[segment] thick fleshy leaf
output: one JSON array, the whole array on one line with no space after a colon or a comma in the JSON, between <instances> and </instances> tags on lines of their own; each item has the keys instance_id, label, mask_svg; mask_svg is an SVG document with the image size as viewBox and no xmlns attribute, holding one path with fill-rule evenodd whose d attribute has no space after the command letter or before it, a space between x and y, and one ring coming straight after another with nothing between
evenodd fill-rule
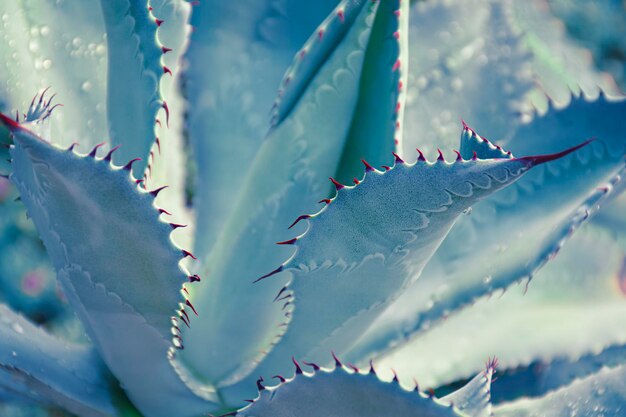
<instances>
[{"instance_id":1,"label":"thick fleshy leaf","mask_svg":"<svg viewBox=\"0 0 626 417\"><path fill-rule=\"evenodd\" d=\"M115 405L116 383L106 370L92 347L69 344L52 336L12 311L7 306L0 304L0 386L1 390L12 393L15 397L33 400L39 403L59 406L78 415L100 417L118 415Z\"/></svg>"},{"instance_id":2,"label":"thick fleshy leaf","mask_svg":"<svg viewBox=\"0 0 626 417\"><path fill-rule=\"evenodd\" d=\"M482 417L483 414L471 414L474 409L460 410L445 399L439 400L416 391L407 391L395 382L382 382L371 368L367 374L346 371L343 367L328 371L317 369L311 374L305 373L297 366L296 376L276 387L265 388L259 380L260 396L249 406L235 414L241 417L286 417L295 415L302 417L380 417L393 415L395 417L415 416L426 417L463 416ZM484 395L483 390L473 386L469 388L476 397Z\"/></svg>"},{"instance_id":3,"label":"thick fleshy leaf","mask_svg":"<svg viewBox=\"0 0 626 417\"><path fill-rule=\"evenodd\" d=\"M610 195L624 165L624 154L626 150L626 136L620 126L626 110L626 102L608 102L602 97L590 103L583 98L574 99L567 108L559 110L552 109L547 114L521 126L506 143L514 154L525 154L530 151L548 153L594 136L597 140L574 154L540 167L512 187L474 206L470 214L460 219L421 276L372 327L348 357L352 361L364 361L420 331L428 328L434 322L486 295L530 277L558 251L565 241Z\"/></svg>"},{"instance_id":4,"label":"thick fleshy leaf","mask_svg":"<svg viewBox=\"0 0 626 417\"><path fill-rule=\"evenodd\" d=\"M394 168L384 173L370 170L362 183L354 187L339 189L337 197L318 213L312 216L302 216L310 222L306 233L292 242L296 247L295 253L279 270L289 270L294 278L276 297L289 315L287 332L256 372L264 376L269 372L284 372L285 358L294 355L324 364L330 350L342 354L350 350L361 335L382 312L417 278L456 220L465 210L485 197L511 184L534 165L564 155L562 154L516 159L463 160L447 163L442 158L432 163L419 160L414 166L398 162Z\"/></svg>"},{"instance_id":5,"label":"thick fleshy leaf","mask_svg":"<svg viewBox=\"0 0 626 417\"><path fill-rule=\"evenodd\" d=\"M0 74L0 102L2 111L12 115L18 110L21 121L37 91L51 86L51 93L57 94L53 102L65 105L55 110L55 119L51 126L50 138L57 144L67 146L79 139L84 150L107 138L105 99L107 52L101 9L96 5L82 0L66 0L58 3L42 0L1 2L0 7L2 35L0 42L0 53L2 57L2 70Z\"/></svg>"},{"instance_id":6,"label":"thick fleshy leaf","mask_svg":"<svg viewBox=\"0 0 626 417\"><path fill-rule=\"evenodd\" d=\"M410 28L410 64L405 127L407 131L404 151L410 155L417 146L427 155L436 155L437 147L447 151L457 147L456 136L459 122L462 118L489 137L500 138L519 123L519 112L525 110L522 98L533 88L529 54L522 49L518 37L508 23L506 2L497 2L486 0L430 0L417 2L411 7Z\"/></svg>"},{"instance_id":7,"label":"thick fleshy leaf","mask_svg":"<svg viewBox=\"0 0 626 417\"><path fill-rule=\"evenodd\" d=\"M193 307L182 304L181 287L186 278L178 263L185 253L171 243L169 236L173 226L159 219L159 212L153 203L155 193L140 189L130 173L130 165L120 168L110 164L110 154L101 159L95 157L95 151L85 157L53 147L3 116L3 121L13 130L14 144L12 151L14 172L10 178L16 185L54 264L62 287L86 330L110 369L121 382L133 403L144 413L151 416L194 415L207 409L207 401L193 393L180 379L171 365L172 331L175 343L180 344L179 329ZM179 319L170 319L179 308Z\"/></svg>"},{"instance_id":8,"label":"thick fleshy leaf","mask_svg":"<svg viewBox=\"0 0 626 417\"><path fill-rule=\"evenodd\" d=\"M248 2L243 6L237 2L218 0L203 0L192 9L191 23L194 27L185 59L188 63L183 76L183 88L187 101L186 111L190 143L193 147L197 172L194 202L197 210L197 232L194 251L200 257L205 256L216 240L232 208L232 203L244 183L250 166L270 126L269 115L279 82L294 55L310 34L340 0L319 0L314 2L265 0Z\"/></svg>"},{"instance_id":9,"label":"thick fleshy leaf","mask_svg":"<svg viewBox=\"0 0 626 417\"><path fill-rule=\"evenodd\" d=\"M342 152L350 141L350 132L362 123L383 125L389 128L387 135L367 136L359 146L365 149L386 149L394 139L388 117L400 95L397 85L392 86L397 68L398 41L394 35L408 3L395 0L376 1L348 1L341 3L324 25L325 30L321 42L332 41L332 51L319 65L319 69L306 85L292 110L268 135L255 160L238 199L231 209L232 213L210 256L204 259L202 277L210 274L211 278L192 290L192 299L199 307L202 324L185 331L187 347L182 356L189 366L209 382L230 385L247 376L284 330L285 317L280 305L271 301L288 279L286 274L262 284L253 284L254 280L274 268L288 257L290 248L278 247L274 243L294 236L287 228L299 214L317 210L319 199L328 196L330 185L326 179L341 169ZM380 110L367 120L356 112L359 103L371 103L376 100L383 104ZM372 58L372 53L382 61L369 71L364 69L364 62ZM372 87L379 81L389 88L389 92ZM331 36L333 31L345 31L342 37ZM319 30L309 42L319 42ZM236 401L242 395L234 395ZM385 158L393 159L390 153ZM388 105L390 112L384 111Z\"/></svg>"},{"instance_id":10,"label":"thick fleshy leaf","mask_svg":"<svg viewBox=\"0 0 626 417\"><path fill-rule=\"evenodd\" d=\"M150 189L168 186L156 199L157 205L166 205L170 214L168 220L175 223L190 225L176 231L173 236L176 242L186 247L191 247L194 230L192 216L187 205L187 156L184 132L184 101L180 86L182 79L183 54L187 47L187 40L192 27L187 23L191 12L191 4L183 0L151 0L150 5L154 16L163 21L158 31L158 37L163 46L163 64L169 71L161 78L160 85L162 94L170 109L169 124L161 121L155 125L156 139L149 156L149 166L145 175L144 186Z\"/></svg>"},{"instance_id":11,"label":"thick fleshy leaf","mask_svg":"<svg viewBox=\"0 0 626 417\"><path fill-rule=\"evenodd\" d=\"M584 379L576 381L567 387L538 399L524 399L511 403L504 404L495 408L494 413L495 417L568 417L575 415L590 417L619 417L624 415L624 405L626 401L626 365L612 369L603 369L597 373Z\"/></svg>"},{"instance_id":12,"label":"thick fleshy leaf","mask_svg":"<svg viewBox=\"0 0 626 417\"><path fill-rule=\"evenodd\" d=\"M157 37L158 27L162 24L168 24L156 19L149 9L149 3L141 0L100 0L106 30L108 49L107 117L110 141L113 146L122 145L121 149L113 157L114 162L121 164L132 158L143 158L132 168L135 175L141 178L148 163L148 157L152 146L156 139L155 126L158 111L164 109L162 123L169 124L169 107L162 99L160 91L160 79L167 71L162 61L162 56L165 52Z\"/></svg>"},{"instance_id":13,"label":"thick fleshy leaf","mask_svg":"<svg viewBox=\"0 0 626 417\"><path fill-rule=\"evenodd\" d=\"M554 260L539 272L527 288L513 288L501 296L483 300L418 336L377 363L380 370L392 368L396 370L401 381L408 382L417 371L421 377L421 383L427 386L438 386L467 378L478 370L471 364L488 354L497 354L501 370L513 372L517 368L533 367L527 374L535 374L536 382L531 379L501 377L493 392L501 390L502 396L517 395L537 395L570 383L575 378L597 371L599 366L615 364L621 353L623 362L626 358L619 346L626 344L626 295L620 287L623 278L626 246L615 243L609 232L588 224L574 236ZM513 388L517 382L516 392L502 392Z\"/></svg>"}]
</instances>

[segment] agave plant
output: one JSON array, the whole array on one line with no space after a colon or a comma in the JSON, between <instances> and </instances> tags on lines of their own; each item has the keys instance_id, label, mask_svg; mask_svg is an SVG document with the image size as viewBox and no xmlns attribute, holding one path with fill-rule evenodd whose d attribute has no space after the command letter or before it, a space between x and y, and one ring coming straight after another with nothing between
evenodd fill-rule
<instances>
[{"instance_id":1,"label":"agave plant","mask_svg":"<svg viewBox=\"0 0 626 417\"><path fill-rule=\"evenodd\" d=\"M37 298L4 291L0 308L0 401L19 405L1 409L6 414L61 409L82 416L428 416L620 416L626 409L626 260L623 183L626 149L623 125L626 106L610 76L596 71L586 52L566 38L540 3L486 0L320 0L316 2L257 0L243 2L163 0L31 1L2 3L4 132L10 160L2 186L3 242L15 263L0 265L9 274L37 269L43 277L54 269L64 303L50 285L37 280ZM24 208L50 256L43 256L31 225L22 220ZM490 298L520 283L523 290ZM46 327L35 324L14 309L39 319ZM491 389L498 362L501 376Z\"/></svg>"}]
</instances>

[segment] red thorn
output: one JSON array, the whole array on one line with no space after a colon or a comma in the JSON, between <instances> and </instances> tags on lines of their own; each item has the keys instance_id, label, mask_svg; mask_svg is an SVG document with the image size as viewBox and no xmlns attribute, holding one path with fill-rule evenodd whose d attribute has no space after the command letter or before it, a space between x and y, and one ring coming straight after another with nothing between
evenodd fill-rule
<instances>
[{"instance_id":1,"label":"red thorn","mask_svg":"<svg viewBox=\"0 0 626 417\"><path fill-rule=\"evenodd\" d=\"M163 69L163 73L166 74L173 75L171 70L166 66L164 64Z\"/></svg>"},{"instance_id":2,"label":"red thorn","mask_svg":"<svg viewBox=\"0 0 626 417\"><path fill-rule=\"evenodd\" d=\"M110 150L104 158L104 160L110 162L112 157L112 155L115 151L119 149L121 145L118 145L111 149Z\"/></svg>"},{"instance_id":3,"label":"red thorn","mask_svg":"<svg viewBox=\"0 0 626 417\"><path fill-rule=\"evenodd\" d=\"M262 391L266 389L264 385L262 383L264 380L262 376L261 375L257 381L256 380L257 389L260 391Z\"/></svg>"},{"instance_id":4,"label":"red thorn","mask_svg":"<svg viewBox=\"0 0 626 417\"><path fill-rule=\"evenodd\" d=\"M477 152L475 150L473 153L472 160L478 160Z\"/></svg>"},{"instance_id":5,"label":"red thorn","mask_svg":"<svg viewBox=\"0 0 626 417\"><path fill-rule=\"evenodd\" d=\"M397 59L392 68L392 71L397 71L400 67L401 63L399 59Z\"/></svg>"},{"instance_id":6,"label":"red thorn","mask_svg":"<svg viewBox=\"0 0 626 417\"><path fill-rule=\"evenodd\" d=\"M187 298L185 301L185 304L190 307L196 316L198 316L198 314L196 310L192 304Z\"/></svg>"},{"instance_id":7,"label":"red thorn","mask_svg":"<svg viewBox=\"0 0 626 417\"><path fill-rule=\"evenodd\" d=\"M319 371L320 369L320 367L316 364L312 362L309 362L303 361L304 364L308 366L311 366L314 370L315 371Z\"/></svg>"},{"instance_id":8,"label":"red thorn","mask_svg":"<svg viewBox=\"0 0 626 417\"><path fill-rule=\"evenodd\" d=\"M155 19L155 22L159 28L164 22L164 20L159 19Z\"/></svg>"},{"instance_id":9,"label":"red thorn","mask_svg":"<svg viewBox=\"0 0 626 417\"><path fill-rule=\"evenodd\" d=\"M360 182L357 178L353 178L353 183L356 185L360 184Z\"/></svg>"},{"instance_id":10,"label":"red thorn","mask_svg":"<svg viewBox=\"0 0 626 417\"><path fill-rule=\"evenodd\" d=\"M457 150L452 151L457 154L456 162L457 161L462 161L463 159L459 151Z\"/></svg>"},{"instance_id":11,"label":"red thorn","mask_svg":"<svg viewBox=\"0 0 626 417\"><path fill-rule=\"evenodd\" d=\"M179 228L184 228L188 226L189 225L173 223L169 223L169 224L173 230L175 230Z\"/></svg>"},{"instance_id":12,"label":"red thorn","mask_svg":"<svg viewBox=\"0 0 626 417\"><path fill-rule=\"evenodd\" d=\"M345 364L356 373L359 373L360 372L359 368L354 365L350 363Z\"/></svg>"},{"instance_id":13,"label":"red thorn","mask_svg":"<svg viewBox=\"0 0 626 417\"><path fill-rule=\"evenodd\" d=\"M80 145L76 142L72 143L68 148L67 151L70 152L74 151L74 148Z\"/></svg>"},{"instance_id":14,"label":"red thorn","mask_svg":"<svg viewBox=\"0 0 626 417\"><path fill-rule=\"evenodd\" d=\"M132 165L136 162L141 160L141 158L135 158L131 160L122 168L130 171L132 167Z\"/></svg>"},{"instance_id":15,"label":"red thorn","mask_svg":"<svg viewBox=\"0 0 626 417\"><path fill-rule=\"evenodd\" d=\"M376 372L374 367L373 360L370 360L369 362L370 370L369 368L369 373L371 373L375 375L376 375Z\"/></svg>"},{"instance_id":16,"label":"red thorn","mask_svg":"<svg viewBox=\"0 0 626 417\"><path fill-rule=\"evenodd\" d=\"M169 127L169 109L168 105L166 101L163 101L162 106L166 114L166 126Z\"/></svg>"},{"instance_id":17,"label":"red thorn","mask_svg":"<svg viewBox=\"0 0 626 417\"><path fill-rule=\"evenodd\" d=\"M183 258L190 257L195 260L197 260L197 258L190 252L186 250L182 249L181 251L183 255Z\"/></svg>"},{"instance_id":18,"label":"red thorn","mask_svg":"<svg viewBox=\"0 0 626 417\"><path fill-rule=\"evenodd\" d=\"M301 369L300 365L295 358L295 357L292 356L292 361L296 368L296 374L302 374L303 372L302 367Z\"/></svg>"},{"instance_id":19,"label":"red thorn","mask_svg":"<svg viewBox=\"0 0 626 417\"><path fill-rule=\"evenodd\" d=\"M274 378L279 379L281 383L285 383L286 382L286 378L282 377L284 376L279 375L275 375L271 378Z\"/></svg>"},{"instance_id":20,"label":"red thorn","mask_svg":"<svg viewBox=\"0 0 626 417\"><path fill-rule=\"evenodd\" d=\"M416 152L417 151L419 155L418 157L418 161L426 162L426 157L425 159L424 155L420 149L416 148Z\"/></svg>"},{"instance_id":21,"label":"red thorn","mask_svg":"<svg viewBox=\"0 0 626 417\"><path fill-rule=\"evenodd\" d=\"M397 153L393 152L392 153L395 159L395 163L397 163L404 164L405 162Z\"/></svg>"},{"instance_id":22,"label":"red thorn","mask_svg":"<svg viewBox=\"0 0 626 417\"><path fill-rule=\"evenodd\" d=\"M345 15L344 10L338 10L337 14L341 23L344 23L345 21Z\"/></svg>"},{"instance_id":23,"label":"red thorn","mask_svg":"<svg viewBox=\"0 0 626 417\"><path fill-rule=\"evenodd\" d=\"M94 147L90 153L87 155L90 157L95 158L98 149L106 143L102 142L94 146Z\"/></svg>"},{"instance_id":24,"label":"red thorn","mask_svg":"<svg viewBox=\"0 0 626 417\"><path fill-rule=\"evenodd\" d=\"M299 238L293 238L288 240L277 242L275 243L278 245L292 245L296 243L298 239Z\"/></svg>"},{"instance_id":25,"label":"red thorn","mask_svg":"<svg viewBox=\"0 0 626 417\"><path fill-rule=\"evenodd\" d=\"M517 159L527 163L531 166L531 167L537 165L549 162L554 160L559 159L587 145L595 139L589 139L582 143L560 152L551 154L532 156L523 157Z\"/></svg>"},{"instance_id":26,"label":"red thorn","mask_svg":"<svg viewBox=\"0 0 626 417\"><path fill-rule=\"evenodd\" d=\"M330 177L329 176L330 181L334 184L337 191L341 190L342 189L346 187L342 184L336 181L334 178Z\"/></svg>"},{"instance_id":27,"label":"red thorn","mask_svg":"<svg viewBox=\"0 0 626 417\"><path fill-rule=\"evenodd\" d=\"M135 182L137 185L144 185L145 178L141 179L136 179Z\"/></svg>"},{"instance_id":28,"label":"red thorn","mask_svg":"<svg viewBox=\"0 0 626 417\"><path fill-rule=\"evenodd\" d=\"M317 202L319 203L323 203L321 202L328 204L330 204L332 200L330 199L323 199L319 201Z\"/></svg>"},{"instance_id":29,"label":"red thorn","mask_svg":"<svg viewBox=\"0 0 626 417\"><path fill-rule=\"evenodd\" d=\"M392 373L393 373L393 377L392 381L396 383L400 382L399 381L398 376L395 370L396 369L391 369Z\"/></svg>"},{"instance_id":30,"label":"red thorn","mask_svg":"<svg viewBox=\"0 0 626 417\"><path fill-rule=\"evenodd\" d=\"M467 124L463 119L461 119L463 130L467 130L468 131L473 132L473 131Z\"/></svg>"},{"instance_id":31,"label":"red thorn","mask_svg":"<svg viewBox=\"0 0 626 417\"><path fill-rule=\"evenodd\" d=\"M445 161L445 159L443 155L441 150L439 149L437 149L439 155L437 159L437 161Z\"/></svg>"},{"instance_id":32,"label":"red thorn","mask_svg":"<svg viewBox=\"0 0 626 417\"><path fill-rule=\"evenodd\" d=\"M155 142L157 146L157 149L160 156L161 153L161 146L160 141L158 137L155 137Z\"/></svg>"},{"instance_id":33,"label":"red thorn","mask_svg":"<svg viewBox=\"0 0 626 417\"><path fill-rule=\"evenodd\" d=\"M190 327L189 323L187 319L185 319L185 317L181 315L179 315L180 319L184 322L187 327L190 328ZM184 312L184 310L180 310L183 312ZM185 315L187 314L185 311Z\"/></svg>"},{"instance_id":34,"label":"red thorn","mask_svg":"<svg viewBox=\"0 0 626 417\"><path fill-rule=\"evenodd\" d=\"M158 208L159 215L160 214L164 214L171 215L171 213L166 210L162 208Z\"/></svg>"},{"instance_id":35,"label":"red thorn","mask_svg":"<svg viewBox=\"0 0 626 417\"><path fill-rule=\"evenodd\" d=\"M159 124L157 125L162 126L161 122L159 118L156 118L155 120L155 124Z\"/></svg>"},{"instance_id":36,"label":"red thorn","mask_svg":"<svg viewBox=\"0 0 626 417\"><path fill-rule=\"evenodd\" d=\"M149 192L150 194L156 198L157 196L163 189L168 188L168 186L163 186Z\"/></svg>"},{"instance_id":37,"label":"red thorn","mask_svg":"<svg viewBox=\"0 0 626 417\"><path fill-rule=\"evenodd\" d=\"M180 311L184 316L187 320L188 321L190 320L189 316L185 309L183 308L181 308ZM182 315L181 318L183 317Z\"/></svg>"},{"instance_id":38,"label":"red thorn","mask_svg":"<svg viewBox=\"0 0 626 417\"><path fill-rule=\"evenodd\" d=\"M172 49L164 46L162 46L161 49L163 54L165 54L172 51Z\"/></svg>"},{"instance_id":39,"label":"red thorn","mask_svg":"<svg viewBox=\"0 0 626 417\"><path fill-rule=\"evenodd\" d=\"M189 282L200 282L201 280L201 278L196 274L188 276Z\"/></svg>"},{"instance_id":40,"label":"red thorn","mask_svg":"<svg viewBox=\"0 0 626 417\"><path fill-rule=\"evenodd\" d=\"M303 215L301 215L287 228L290 229L295 226L298 222L302 220L311 218L311 215L305 214Z\"/></svg>"},{"instance_id":41,"label":"red thorn","mask_svg":"<svg viewBox=\"0 0 626 417\"><path fill-rule=\"evenodd\" d=\"M282 265L270 272L255 280L254 283L258 282L269 277L282 271L283 269L283 265Z\"/></svg>"},{"instance_id":42,"label":"red thorn","mask_svg":"<svg viewBox=\"0 0 626 417\"><path fill-rule=\"evenodd\" d=\"M365 168L366 172L370 172L375 170L365 159L361 159L361 161L365 166Z\"/></svg>"},{"instance_id":43,"label":"red thorn","mask_svg":"<svg viewBox=\"0 0 626 417\"><path fill-rule=\"evenodd\" d=\"M391 170L391 167L386 165L382 165L382 166L385 170L386 171L387 171Z\"/></svg>"},{"instance_id":44,"label":"red thorn","mask_svg":"<svg viewBox=\"0 0 626 417\"><path fill-rule=\"evenodd\" d=\"M430 398L433 398L435 396L435 392L433 388L429 388L428 390L428 394Z\"/></svg>"},{"instance_id":45,"label":"red thorn","mask_svg":"<svg viewBox=\"0 0 626 417\"><path fill-rule=\"evenodd\" d=\"M335 366L338 368L342 368L343 366L341 362L334 352L335 351L331 351L332 356L335 362Z\"/></svg>"}]
</instances>

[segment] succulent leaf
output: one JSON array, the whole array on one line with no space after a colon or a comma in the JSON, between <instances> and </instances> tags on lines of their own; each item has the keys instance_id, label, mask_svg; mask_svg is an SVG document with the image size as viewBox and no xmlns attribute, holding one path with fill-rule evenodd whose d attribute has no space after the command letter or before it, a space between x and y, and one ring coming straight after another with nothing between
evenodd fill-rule
<instances>
[{"instance_id":1,"label":"succulent leaf","mask_svg":"<svg viewBox=\"0 0 626 417\"><path fill-rule=\"evenodd\" d=\"M270 369L284 373L284 355L296 355L325 365L326 353L331 350L341 354L351 349L359 337L384 310L415 280L461 213L475 203L512 183L534 165L561 155L515 159L458 160L450 164L442 159L433 162L419 161L412 165L398 163L387 172L369 171L360 185L338 189L338 195L317 214L310 216L308 230L294 242L297 251L279 270L288 270L294 277L283 292L288 300L280 302L289 313L290 320L285 334L256 372L263 375Z\"/></svg>"},{"instance_id":2,"label":"succulent leaf","mask_svg":"<svg viewBox=\"0 0 626 417\"><path fill-rule=\"evenodd\" d=\"M443 399L439 400L415 390L407 391L394 381L390 382L380 381L373 369L366 374L355 372L349 372L342 366L330 371L316 369L312 374L303 372L298 365L295 377L286 381L275 387L266 388L261 384L258 398L249 406L235 414L241 417L284 417L296 415L300 417L379 417L391 415L399 417L419 415L425 417L463 416L482 417L484 414L472 414L473 409L464 410L450 405L449 400ZM471 385L469 389L477 397L484 394L483 390ZM481 374L481 380L486 378Z\"/></svg>"},{"instance_id":3,"label":"succulent leaf","mask_svg":"<svg viewBox=\"0 0 626 417\"><path fill-rule=\"evenodd\" d=\"M148 157L152 146L155 141L155 126L158 112L163 109L163 123L169 124L169 107L160 94L160 80L166 71L162 59L164 52L157 37L158 27L165 23L153 15L149 7L149 2L138 0L100 0L106 30L108 47L107 118L110 139L112 146L123 145L113 158L114 162L120 164L132 158L143 158L132 167L136 177L142 178L148 163Z\"/></svg>"},{"instance_id":4,"label":"succulent leaf","mask_svg":"<svg viewBox=\"0 0 626 417\"><path fill-rule=\"evenodd\" d=\"M406 382L419 370L422 383L428 386L440 386L468 377L478 370L471 362L477 361L488 351L498 355L501 370L505 371L499 378L494 390L506 398L512 395L541 395L548 391L570 383L574 379L597 371L602 366L614 366L626 362L623 346L626 342L626 330L623 325L626 318L625 293L619 288L626 255L624 246L615 242L609 232L589 224L576 233L555 259L539 272L526 290L524 286L513 288L500 296L478 301L475 305L450 317L376 362L381 371L387 368L395 369L401 381ZM529 367L528 378L514 377L516 369ZM454 344L449 343L453 334Z\"/></svg>"},{"instance_id":5,"label":"succulent leaf","mask_svg":"<svg viewBox=\"0 0 626 417\"><path fill-rule=\"evenodd\" d=\"M91 346L74 345L56 338L9 309L6 305L0 304L0 375L0 389L20 398L58 406L81 416L101 417L118 415L115 405L114 390L115 382L104 368L97 353Z\"/></svg>"},{"instance_id":6,"label":"succulent leaf","mask_svg":"<svg viewBox=\"0 0 626 417\"><path fill-rule=\"evenodd\" d=\"M87 150L106 137L105 90L107 45L103 38L104 30L100 8L82 0L68 0L61 2L51 2L43 0L1 2L0 9L3 36L0 40L0 51L3 57L0 79L0 110L15 116L17 110L22 121L35 92L52 86L50 96L55 93L54 103L61 103L65 106L55 110L55 121L51 123L49 139L62 146L68 146L80 137L82 149Z\"/></svg>"},{"instance_id":7,"label":"succulent leaf","mask_svg":"<svg viewBox=\"0 0 626 417\"><path fill-rule=\"evenodd\" d=\"M398 95L397 89L379 91L370 85L380 79L387 85L390 79L383 71L374 71L366 77L362 68L371 48L386 58L400 53L394 34L398 26L389 22L399 18L392 10L400 10L398 1L387 0L380 2L342 2L338 7L346 6L343 24L337 11L332 14L338 25L351 25L310 81L288 116L272 129L256 157L240 195L213 251L204 261L203 269L213 277L192 291L192 300L201 307L202 325L186 330L185 338L190 342L183 355L189 366L210 382L231 385L248 375L284 330L284 310L272 300L287 280L285 274L272 282L254 285L253 280L274 268L288 256L289 248L279 248L274 243L292 237L288 227L299 214L316 209L318 199L328 196L327 177L335 175L341 165L341 150L348 141L350 129L366 121L363 117L354 115L358 101L371 102L378 99L391 109L395 108ZM374 149L374 140L384 150L393 140L393 134L367 138L363 145ZM389 126L388 111L370 117L382 125ZM372 36L380 37L384 32L394 42L371 42ZM350 21L347 6L358 8L357 16ZM386 59L388 72L393 72L395 59ZM250 309L242 309L241 305L256 306ZM244 253L256 255L241 258ZM336 26L327 25L328 31ZM212 345L210 352L204 347Z\"/></svg>"},{"instance_id":8,"label":"succulent leaf","mask_svg":"<svg viewBox=\"0 0 626 417\"><path fill-rule=\"evenodd\" d=\"M178 264L184 254L170 240L171 225L159 219L159 212L153 203L156 193L140 189L130 173L130 164L123 168L111 164L110 154L98 159L93 152L85 157L50 145L4 116L2 121L12 128L15 146L11 150L14 172L11 176L44 242L55 267L62 287L89 335L112 372L122 383L131 400L144 413L151 416L170 416L174 413L181 415L181 403L187 416L206 410L208 402L194 393L182 381L171 365L172 336L180 344L179 327L191 306L182 305L181 286L188 279ZM172 319L177 309L179 317ZM155 398L154 391L162 394Z\"/></svg>"},{"instance_id":9,"label":"succulent leaf","mask_svg":"<svg viewBox=\"0 0 626 417\"><path fill-rule=\"evenodd\" d=\"M515 402L504 404L494 408L494 416L499 417L528 417L533 416L554 417L563 417L575 415L580 415L594 417L619 417L623 414L626 397L626 365L611 369L605 368L593 375L581 380L577 380L569 386L538 399L523 399Z\"/></svg>"},{"instance_id":10,"label":"succulent leaf","mask_svg":"<svg viewBox=\"0 0 626 417\"><path fill-rule=\"evenodd\" d=\"M591 137L591 131L598 135L589 146L571 155L538 168L508 189L472 207L471 214L460 219L422 274L372 327L348 357L353 362L363 361L420 331L428 328L435 322L481 297L533 276L537 270L556 254L569 236L600 207L619 183L626 147L626 137L620 127L622 115L626 109L626 101L610 102L602 98L589 103L583 98L576 98L567 108L550 112L519 128L507 142L514 154L524 154L530 149L540 152L551 152ZM604 121L592 127L582 113Z\"/></svg>"},{"instance_id":11,"label":"succulent leaf","mask_svg":"<svg viewBox=\"0 0 626 417\"><path fill-rule=\"evenodd\" d=\"M337 3L337 0L319 0L314 2L265 0L249 2L243 8L240 3L218 0L203 0L193 7L190 24L195 28L191 34L185 59L188 63L183 73L183 88L186 99L187 127L196 168L194 205L197 211L197 232L194 251L200 258L204 257L217 239L232 208L232 204L243 185L253 160L270 126L269 115L279 82L292 58L311 33Z\"/></svg>"},{"instance_id":12,"label":"succulent leaf","mask_svg":"<svg viewBox=\"0 0 626 417\"><path fill-rule=\"evenodd\" d=\"M492 379L499 361L495 358L490 358L486 364L485 370L479 373L464 386L456 391L440 399L455 406L469 416L476 417L492 417L491 394L491 389Z\"/></svg>"}]
</instances>

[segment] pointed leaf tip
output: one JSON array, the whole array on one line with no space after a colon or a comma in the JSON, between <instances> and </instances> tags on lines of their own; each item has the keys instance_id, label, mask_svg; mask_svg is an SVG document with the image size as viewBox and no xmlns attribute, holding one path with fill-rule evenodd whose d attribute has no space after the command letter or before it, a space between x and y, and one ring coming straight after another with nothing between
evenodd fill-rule
<instances>
[{"instance_id":1,"label":"pointed leaf tip","mask_svg":"<svg viewBox=\"0 0 626 417\"><path fill-rule=\"evenodd\" d=\"M538 165L559 159L571 153L572 153L594 141L594 138L587 140L584 142L560 152L549 154L530 156L518 158L520 160L529 163L530 166L534 166Z\"/></svg>"}]
</instances>

